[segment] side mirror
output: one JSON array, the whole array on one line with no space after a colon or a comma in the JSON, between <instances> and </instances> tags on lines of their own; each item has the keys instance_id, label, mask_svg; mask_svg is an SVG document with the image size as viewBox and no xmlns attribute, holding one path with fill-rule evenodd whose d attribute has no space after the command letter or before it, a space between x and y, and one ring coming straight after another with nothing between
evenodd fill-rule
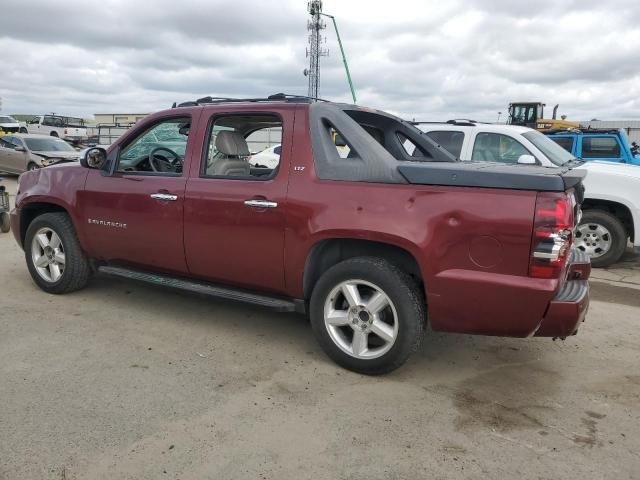
<instances>
[{"instance_id":1,"label":"side mirror","mask_svg":"<svg viewBox=\"0 0 640 480\"><path fill-rule=\"evenodd\" d=\"M80 163L83 167L87 168L96 169L102 169L106 165L107 159L107 151L103 148L96 147L92 148L89 148L80 153Z\"/></svg>"},{"instance_id":2,"label":"side mirror","mask_svg":"<svg viewBox=\"0 0 640 480\"><path fill-rule=\"evenodd\" d=\"M335 133L334 142L337 147L343 147L347 146L347 144L343 137L338 133L337 132Z\"/></svg>"},{"instance_id":3,"label":"side mirror","mask_svg":"<svg viewBox=\"0 0 640 480\"><path fill-rule=\"evenodd\" d=\"M18 152L26 152L26 151L25 147L21 146L18 146L14 147L14 150Z\"/></svg>"},{"instance_id":4,"label":"side mirror","mask_svg":"<svg viewBox=\"0 0 640 480\"><path fill-rule=\"evenodd\" d=\"M517 161L518 164L533 165L537 164L535 157L531 155L525 155L527 154L519 156L519 157Z\"/></svg>"}]
</instances>

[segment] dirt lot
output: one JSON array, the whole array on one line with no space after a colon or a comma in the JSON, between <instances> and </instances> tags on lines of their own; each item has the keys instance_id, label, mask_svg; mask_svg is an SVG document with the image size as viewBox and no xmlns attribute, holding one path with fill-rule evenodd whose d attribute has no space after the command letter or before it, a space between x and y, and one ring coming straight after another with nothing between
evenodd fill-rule
<instances>
[{"instance_id":1,"label":"dirt lot","mask_svg":"<svg viewBox=\"0 0 640 480\"><path fill-rule=\"evenodd\" d=\"M637 479L640 471L640 338L637 331L640 320L640 287L633 280L637 262L628 258L630 273L619 278L603 278L612 272L601 271L593 287L591 312L578 335L563 342L546 339L503 339L430 333L423 349L405 367L388 376L371 378L350 373L332 364L317 347L305 319L151 288L114 279L98 278L85 291L62 297L47 295L34 287L12 235L0 236L0 479L178 478L183 479L334 479L339 478L412 479L416 478Z\"/></svg>"}]
</instances>

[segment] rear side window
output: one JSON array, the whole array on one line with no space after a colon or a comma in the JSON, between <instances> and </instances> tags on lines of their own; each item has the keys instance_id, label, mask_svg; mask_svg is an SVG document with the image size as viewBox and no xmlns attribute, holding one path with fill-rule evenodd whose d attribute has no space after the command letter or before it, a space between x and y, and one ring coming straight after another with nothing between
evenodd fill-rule
<instances>
[{"instance_id":1,"label":"rear side window","mask_svg":"<svg viewBox=\"0 0 640 480\"><path fill-rule=\"evenodd\" d=\"M16 146L12 143L10 142L11 138L7 136L4 136L0 137L0 147L12 149Z\"/></svg>"},{"instance_id":2,"label":"rear side window","mask_svg":"<svg viewBox=\"0 0 640 480\"><path fill-rule=\"evenodd\" d=\"M615 137L597 137L585 136L583 139L582 158L620 158L620 147Z\"/></svg>"},{"instance_id":3,"label":"rear side window","mask_svg":"<svg viewBox=\"0 0 640 480\"><path fill-rule=\"evenodd\" d=\"M433 158L430 154L421 148L414 142L403 134L401 133L397 133L397 136L400 143L406 154L413 158L419 158L423 160L426 158Z\"/></svg>"},{"instance_id":4,"label":"rear side window","mask_svg":"<svg viewBox=\"0 0 640 480\"><path fill-rule=\"evenodd\" d=\"M571 137L555 137L551 136L550 139L561 147L565 150L569 152L572 152L574 143L574 139Z\"/></svg>"},{"instance_id":5,"label":"rear side window","mask_svg":"<svg viewBox=\"0 0 640 480\"><path fill-rule=\"evenodd\" d=\"M266 113L262 114L239 114L220 116L214 119L210 126L202 165L201 176L205 177L252 180L268 180L276 175L279 167L283 130L283 124L281 119L277 114Z\"/></svg>"},{"instance_id":6,"label":"rear side window","mask_svg":"<svg viewBox=\"0 0 640 480\"><path fill-rule=\"evenodd\" d=\"M464 133L457 131L433 131L426 134L435 142L439 144L458 159L460 156L464 139Z\"/></svg>"}]
</instances>

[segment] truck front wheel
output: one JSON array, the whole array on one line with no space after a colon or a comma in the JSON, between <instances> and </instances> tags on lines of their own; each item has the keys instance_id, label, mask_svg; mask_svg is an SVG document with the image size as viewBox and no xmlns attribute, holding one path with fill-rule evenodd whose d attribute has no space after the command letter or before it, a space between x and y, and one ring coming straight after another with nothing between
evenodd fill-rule
<instances>
[{"instance_id":1,"label":"truck front wheel","mask_svg":"<svg viewBox=\"0 0 640 480\"><path fill-rule=\"evenodd\" d=\"M0 212L0 232L4 233L8 233L10 230L10 218L8 213L4 212Z\"/></svg>"},{"instance_id":2,"label":"truck front wheel","mask_svg":"<svg viewBox=\"0 0 640 480\"><path fill-rule=\"evenodd\" d=\"M71 221L67 213L57 212L43 214L35 218L29 226L26 233L24 247L26 262L30 273L35 283L43 290L48 293L57 294L69 293L82 288L89 282L91 271L89 263L81 248Z\"/></svg>"},{"instance_id":3,"label":"truck front wheel","mask_svg":"<svg viewBox=\"0 0 640 480\"><path fill-rule=\"evenodd\" d=\"M576 231L575 238L575 246L588 254L594 267L606 267L618 262L624 253L627 242L627 234L623 225L619 219L610 213L603 210L594 209L584 211L581 222Z\"/></svg>"},{"instance_id":4,"label":"truck front wheel","mask_svg":"<svg viewBox=\"0 0 640 480\"><path fill-rule=\"evenodd\" d=\"M374 257L359 257L346 260L328 269L318 281L313 290L310 305L310 317L313 331L323 350L339 365L359 373L375 375L389 372L401 366L421 344L426 326L425 305L420 288L410 276L386 260Z\"/></svg>"}]
</instances>

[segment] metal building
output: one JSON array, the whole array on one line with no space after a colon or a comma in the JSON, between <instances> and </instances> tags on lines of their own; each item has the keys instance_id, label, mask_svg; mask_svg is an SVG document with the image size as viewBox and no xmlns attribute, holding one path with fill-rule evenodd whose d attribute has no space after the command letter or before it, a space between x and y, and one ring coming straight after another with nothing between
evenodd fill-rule
<instances>
[{"instance_id":1,"label":"metal building","mask_svg":"<svg viewBox=\"0 0 640 480\"><path fill-rule=\"evenodd\" d=\"M149 114L145 113L95 113L94 116L96 124L131 124L135 123L143 118Z\"/></svg>"},{"instance_id":2,"label":"metal building","mask_svg":"<svg viewBox=\"0 0 640 480\"><path fill-rule=\"evenodd\" d=\"M591 121L581 121L580 124L587 127L598 128L616 128L624 129L627 133L630 139L630 141L640 143L640 120L624 120L608 121L595 120Z\"/></svg>"}]
</instances>

